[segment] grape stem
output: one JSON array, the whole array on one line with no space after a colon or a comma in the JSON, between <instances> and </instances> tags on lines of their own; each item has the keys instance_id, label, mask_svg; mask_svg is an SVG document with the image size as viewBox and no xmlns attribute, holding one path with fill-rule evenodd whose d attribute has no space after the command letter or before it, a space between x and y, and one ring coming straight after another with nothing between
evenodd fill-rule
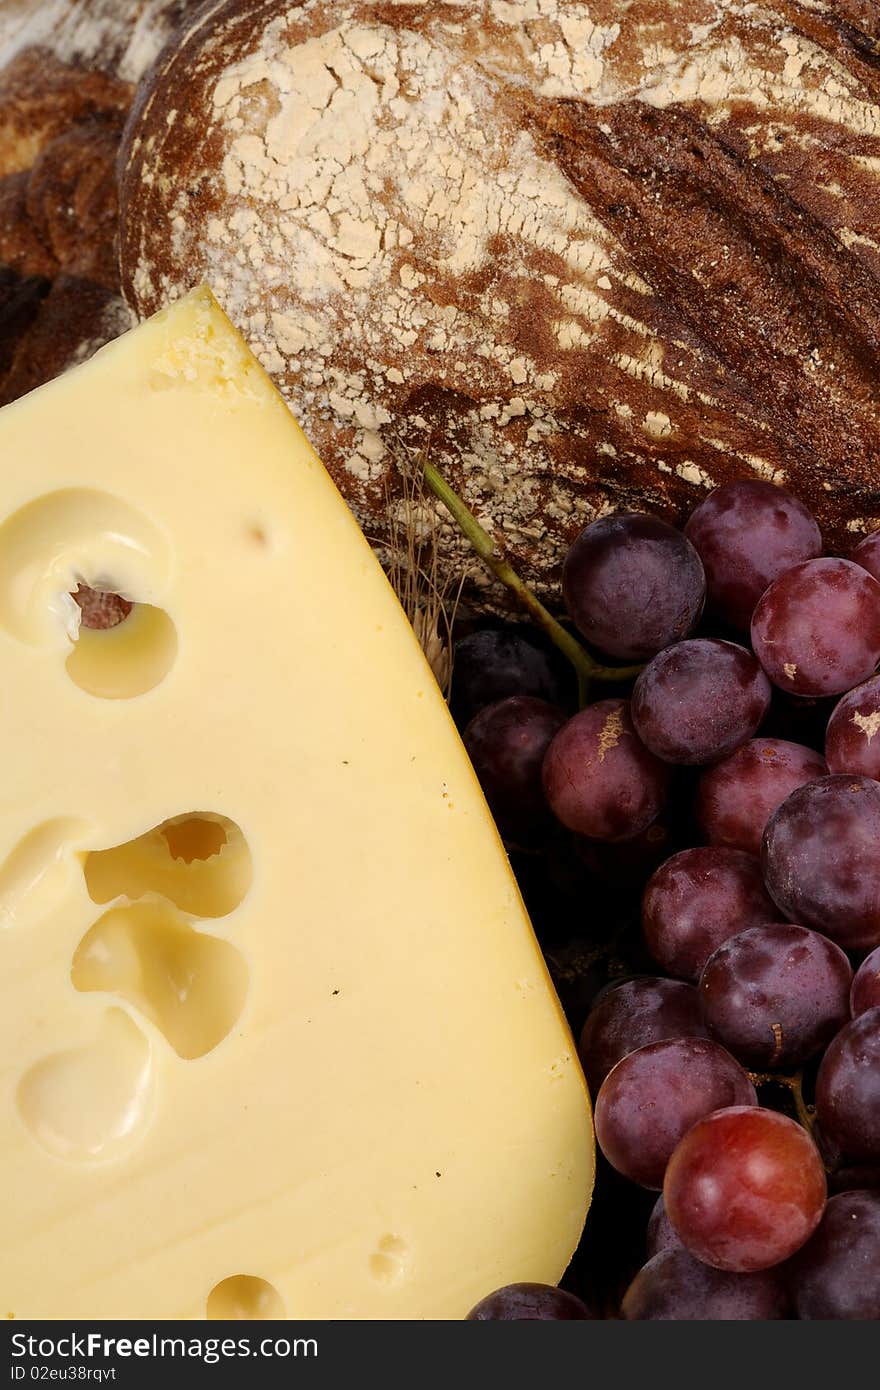
<instances>
[{"instance_id":1,"label":"grape stem","mask_svg":"<svg viewBox=\"0 0 880 1390\"><path fill-rule=\"evenodd\" d=\"M803 1092L803 1071L800 1070L793 1075L769 1073L749 1073L750 1078L756 1087L767 1084L773 1084L782 1086L789 1090L792 1095L799 1121L813 1138L816 1124L814 1108L805 1103Z\"/></svg>"},{"instance_id":2,"label":"grape stem","mask_svg":"<svg viewBox=\"0 0 880 1390\"><path fill-rule=\"evenodd\" d=\"M636 678L643 668L639 665L621 668L605 667L595 661L576 639L569 634L536 597L498 549L493 539L435 466L423 458L421 464L426 484L447 509L477 555L495 576L502 583L572 665L577 675L581 707L588 702L590 682L625 682Z\"/></svg>"}]
</instances>

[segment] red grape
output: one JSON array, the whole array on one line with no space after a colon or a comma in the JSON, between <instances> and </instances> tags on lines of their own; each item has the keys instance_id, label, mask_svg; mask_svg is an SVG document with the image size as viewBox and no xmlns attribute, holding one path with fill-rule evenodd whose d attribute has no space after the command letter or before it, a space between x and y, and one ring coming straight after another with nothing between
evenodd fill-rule
<instances>
[{"instance_id":1,"label":"red grape","mask_svg":"<svg viewBox=\"0 0 880 1390\"><path fill-rule=\"evenodd\" d=\"M857 773L877 780L880 776L880 677L874 677L849 692L838 702L827 725L826 738L826 757L831 773Z\"/></svg>"},{"instance_id":2,"label":"red grape","mask_svg":"<svg viewBox=\"0 0 880 1390\"><path fill-rule=\"evenodd\" d=\"M791 1263L790 1278L797 1316L802 1320L880 1320L880 1193L873 1191L850 1191L830 1198L818 1229Z\"/></svg>"},{"instance_id":3,"label":"red grape","mask_svg":"<svg viewBox=\"0 0 880 1390\"><path fill-rule=\"evenodd\" d=\"M778 577L760 598L752 618L751 635L755 654L771 680L782 689L801 696L839 695L870 677L880 659L880 583L858 565L843 559L823 558L801 563Z\"/></svg>"},{"instance_id":4,"label":"red grape","mask_svg":"<svg viewBox=\"0 0 880 1390\"><path fill-rule=\"evenodd\" d=\"M709 958L701 974L699 989L704 1017L710 1032L741 1062L760 1069L802 1064L821 1050L848 1020L852 971L845 953L826 937L800 926L778 923L749 929L729 939Z\"/></svg>"},{"instance_id":5,"label":"red grape","mask_svg":"<svg viewBox=\"0 0 880 1390\"><path fill-rule=\"evenodd\" d=\"M826 1202L826 1175L815 1145L801 1126L784 1115L763 1108L740 1106L719 1111L698 1121L681 1140L668 1163L663 1192L668 1218L689 1251L698 1259L717 1268L748 1273L769 1268L792 1256L807 1240L819 1222Z\"/></svg>"},{"instance_id":6,"label":"red grape","mask_svg":"<svg viewBox=\"0 0 880 1390\"><path fill-rule=\"evenodd\" d=\"M530 696L555 704L565 704L568 691L557 653L549 652L541 646L535 630L522 626L509 625L501 628L483 629L468 634L455 642L450 703L457 722L462 728L485 706L511 696Z\"/></svg>"},{"instance_id":7,"label":"red grape","mask_svg":"<svg viewBox=\"0 0 880 1390\"><path fill-rule=\"evenodd\" d=\"M698 1119L724 1107L757 1105L756 1092L746 1073L724 1048L709 1040L682 1038L651 1043L627 1055L609 1072L598 1093L594 1115L596 1139L606 1159L627 1178L644 1187L661 1189L668 1160L680 1139Z\"/></svg>"},{"instance_id":8,"label":"red grape","mask_svg":"<svg viewBox=\"0 0 880 1390\"><path fill-rule=\"evenodd\" d=\"M466 1320L590 1320L593 1315L582 1301L572 1294L553 1286L533 1283L519 1283L502 1287L483 1298L467 1315Z\"/></svg>"},{"instance_id":9,"label":"red grape","mask_svg":"<svg viewBox=\"0 0 880 1390\"><path fill-rule=\"evenodd\" d=\"M616 699L601 701L579 712L562 727L548 748L543 767L544 794L551 809L565 827L590 838L609 841L623 840L636 836L654 820L666 802L671 770L645 748L633 728L628 701Z\"/></svg>"},{"instance_id":10,"label":"red grape","mask_svg":"<svg viewBox=\"0 0 880 1390\"><path fill-rule=\"evenodd\" d=\"M527 835L549 817L543 795L542 770L544 757L553 737L566 722L566 715L562 710L539 699L526 696L514 696L496 702L484 708L470 721L462 737L489 806L502 832L509 835Z\"/></svg>"},{"instance_id":11,"label":"red grape","mask_svg":"<svg viewBox=\"0 0 880 1390\"><path fill-rule=\"evenodd\" d=\"M871 1163L880 1163L880 1007L875 1007L861 1014L840 1031L829 1046L821 1062L816 1081L815 1103L817 1117L824 1133L847 1157Z\"/></svg>"},{"instance_id":12,"label":"red grape","mask_svg":"<svg viewBox=\"0 0 880 1390\"><path fill-rule=\"evenodd\" d=\"M850 559L866 570L880 581L880 530L875 530L864 538L851 553Z\"/></svg>"},{"instance_id":13,"label":"red grape","mask_svg":"<svg viewBox=\"0 0 880 1390\"><path fill-rule=\"evenodd\" d=\"M773 1269L752 1273L734 1273L710 1267L698 1261L680 1244L657 1253L638 1273L624 1296L621 1312L625 1320L685 1320L708 1321L744 1320L781 1320L790 1316L790 1302L781 1273Z\"/></svg>"},{"instance_id":14,"label":"red grape","mask_svg":"<svg viewBox=\"0 0 880 1390\"><path fill-rule=\"evenodd\" d=\"M851 1012L854 1018L871 1009L880 1006L880 946L868 955L859 967L854 977L850 996Z\"/></svg>"},{"instance_id":15,"label":"red grape","mask_svg":"<svg viewBox=\"0 0 880 1390\"><path fill-rule=\"evenodd\" d=\"M684 531L701 557L706 574L709 603L713 611L734 627L748 631L752 613L762 594L773 580L796 564L822 555L822 540L818 525L806 507L790 493L766 481L742 479L718 486L693 512Z\"/></svg>"},{"instance_id":16,"label":"red grape","mask_svg":"<svg viewBox=\"0 0 880 1390\"><path fill-rule=\"evenodd\" d=\"M770 818L765 831L762 852L765 880L770 893L788 918L816 928L847 950L870 950L880 943L880 783L863 777L837 775L818 780L794 791Z\"/></svg>"},{"instance_id":17,"label":"red grape","mask_svg":"<svg viewBox=\"0 0 880 1390\"><path fill-rule=\"evenodd\" d=\"M813 750L798 744L772 738L760 738L744 744L725 760L703 773L697 792L696 805L697 820L710 844L728 846L759 855L764 828L770 816L792 791L804 784L827 775L828 768L824 758Z\"/></svg>"},{"instance_id":18,"label":"red grape","mask_svg":"<svg viewBox=\"0 0 880 1390\"><path fill-rule=\"evenodd\" d=\"M697 990L692 985L656 977L642 977L625 981L600 996L591 1009L582 1030L578 1050L591 1095L595 1098L604 1079L615 1065L628 1054L649 1043L669 1038L692 1037L708 1037L701 1015Z\"/></svg>"},{"instance_id":19,"label":"red grape","mask_svg":"<svg viewBox=\"0 0 880 1390\"><path fill-rule=\"evenodd\" d=\"M671 1248L682 1248L680 1239L670 1223L665 1209L662 1193L658 1198L651 1212L646 1233L646 1259L650 1260L657 1254L664 1250Z\"/></svg>"},{"instance_id":20,"label":"red grape","mask_svg":"<svg viewBox=\"0 0 880 1390\"><path fill-rule=\"evenodd\" d=\"M655 517L637 513L626 513L603 517L585 528L570 549L563 564L563 592L569 615L584 637L603 652L627 661L643 660L690 633L701 615L705 598L705 578L699 556L682 533Z\"/></svg>"},{"instance_id":21,"label":"red grape","mask_svg":"<svg viewBox=\"0 0 880 1390\"><path fill-rule=\"evenodd\" d=\"M658 868L647 884L642 903L642 925L645 942L653 957L670 973L696 982L708 958L723 942L747 928L777 921L780 913L765 890L759 860L740 851L717 847L699 847L678 852Z\"/></svg>"},{"instance_id":22,"label":"red grape","mask_svg":"<svg viewBox=\"0 0 880 1390\"><path fill-rule=\"evenodd\" d=\"M652 659L637 680L632 696L632 716L637 732L648 749L667 762L687 765L704 764L725 757L752 736L766 715L771 699L771 685L752 653L734 643L713 639L692 639L667 648Z\"/></svg>"}]
</instances>

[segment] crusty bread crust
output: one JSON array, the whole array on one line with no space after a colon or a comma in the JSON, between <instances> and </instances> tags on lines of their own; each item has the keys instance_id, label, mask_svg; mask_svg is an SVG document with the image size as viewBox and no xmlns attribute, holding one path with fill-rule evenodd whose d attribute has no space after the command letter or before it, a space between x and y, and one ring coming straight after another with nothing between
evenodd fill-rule
<instances>
[{"instance_id":1,"label":"crusty bread crust","mask_svg":"<svg viewBox=\"0 0 880 1390\"><path fill-rule=\"evenodd\" d=\"M880 522L880 301L880 79L876 6L849 0L832 8L814 0L632 0L553 0L369 3L358 0L216 0L199 11L141 88L123 145L121 255L125 296L141 315L206 278L276 379L370 535L382 528L400 450L428 449L539 588L555 590L564 549L585 522L604 510L638 506L678 520L717 482L745 473L789 483L815 509L833 547Z\"/></svg>"},{"instance_id":2,"label":"crusty bread crust","mask_svg":"<svg viewBox=\"0 0 880 1390\"><path fill-rule=\"evenodd\" d=\"M12 0L0 8L0 405L9 402L65 370L129 327L133 321L119 293L116 160L121 133L137 82L187 8L186 0Z\"/></svg>"}]
</instances>

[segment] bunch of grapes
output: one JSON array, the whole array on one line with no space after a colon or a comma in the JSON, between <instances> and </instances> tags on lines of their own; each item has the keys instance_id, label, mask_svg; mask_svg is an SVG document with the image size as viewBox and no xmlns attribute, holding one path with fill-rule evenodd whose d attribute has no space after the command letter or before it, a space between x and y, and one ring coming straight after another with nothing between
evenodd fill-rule
<instances>
[{"instance_id":1,"label":"bunch of grapes","mask_svg":"<svg viewBox=\"0 0 880 1390\"><path fill-rule=\"evenodd\" d=\"M611 978L601 979L602 927L538 928L557 984L578 954L559 937L598 942L580 990L562 989L594 1105L602 1190L645 1213L644 1194L656 1194L641 1238L641 1268L628 1273L609 1310L607 1294L519 1285L493 1292L470 1315L476 1319L623 1317L629 1319L880 1319L880 674L880 531L862 541L848 558L825 556L818 525L802 502L773 484L742 480L718 487L698 506L682 533L652 517L632 513L603 518L584 529L563 564L563 596L572 625L600 659L645 663L633 684L610 687L578 710L553 651L530 630L477 630L458 641L453 702L465 742L529 901L537 877L550 886L554 912L564 901L587 918L587 893L606 924L604 956ZM634 907L636 945L627 958L627 911Z\"/></svg>"}]
</instances>

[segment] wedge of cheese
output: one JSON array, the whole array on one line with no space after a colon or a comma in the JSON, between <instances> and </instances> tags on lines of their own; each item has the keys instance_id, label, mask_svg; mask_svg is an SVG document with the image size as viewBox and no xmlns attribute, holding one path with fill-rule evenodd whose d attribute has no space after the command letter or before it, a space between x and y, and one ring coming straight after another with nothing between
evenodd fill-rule
<instances>
[{"instance_id":1,"label":"wedge of cheese","mask_svg":"<svg viewBox=\"0 0 880 1390\"><path fill-rule=\"evenodd\" d=\"M105 349L90 362L0 413L0 942L3 1005L0 1009L0 1313L18 1318L459 1318L490 1289L514 1280L557 1281L576 1246L589 1202L594 1155L588 1099L576 1055L496 832L436 685L386 579L333 485L260 367L204 288ZM80 583L125 595L136 607L115 629L82 631L72 593Z\"/></svg>"}]
</instances>

